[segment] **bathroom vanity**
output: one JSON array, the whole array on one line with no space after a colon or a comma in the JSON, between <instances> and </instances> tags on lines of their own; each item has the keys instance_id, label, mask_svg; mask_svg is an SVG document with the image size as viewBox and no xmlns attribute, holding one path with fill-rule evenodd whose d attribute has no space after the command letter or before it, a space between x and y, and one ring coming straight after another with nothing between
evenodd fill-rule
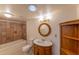
<instances>
[{"instance_id":1,"label":"bathroom vanity","mask_svg":"<svg viewBox=\"0 0 79 59\"><path fill-rule=\"evenodd\" d=\"M52 55L52 47L53 45L51 40L47 39L36 39L34 40L33 41L33 47L32 48L34 56L35 55ZM45 38L46 37L50 35L51 33L51 28L49 24L45 22L44 22L40 24L38 28L38 33Z\"/></svg>"},{"instance_id":2,"label":"bathroom vanity","mask_svg":"<svg viewBox=\"0 0 79 59\"><path fill-rule=\"evenodd\" d=\"M32 49L33 47L32 51L33 49L33 54L36 55L52 55L52 42L50 41L48 41L44 39L43 40L41 39L37 39L33 41L33 45Z\"/></svg>"}]
</instances>

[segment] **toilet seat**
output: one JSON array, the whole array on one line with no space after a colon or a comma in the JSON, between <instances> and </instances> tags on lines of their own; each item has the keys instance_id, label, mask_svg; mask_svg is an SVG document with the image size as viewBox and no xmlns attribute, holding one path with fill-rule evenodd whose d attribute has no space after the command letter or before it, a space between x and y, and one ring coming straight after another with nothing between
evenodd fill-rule
<instances>
[{"instance_id":1,"label":"toilet seat","mask_svg":"<svg viewBox=\"0 0 79 59\"><path fill-rule=\"evenodd\" d=\"M33 39L29 39L31 40L27 40L26 45L22 47L22 52L23 50L24 54L29 54L31 52L32 48L32 43Z\"/></svg>"},{"instance_id":2,"label":"toilet seat","mask_svg":"<svg viewBox=\"0 0 79 59\"><path fill-rule=\"evenodd\" d=\"M32 47L32 45L31 44L27 44L29 45L24 45L26 46L22 47L22 51L27 53Z\"/></svg>"}]
</instances>

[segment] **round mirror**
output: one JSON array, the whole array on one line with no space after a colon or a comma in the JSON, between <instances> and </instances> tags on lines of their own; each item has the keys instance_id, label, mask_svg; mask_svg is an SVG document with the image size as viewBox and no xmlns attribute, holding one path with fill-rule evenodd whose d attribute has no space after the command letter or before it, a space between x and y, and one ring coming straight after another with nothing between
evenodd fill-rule
<instances>
[{"instance_id":1,"label":"round mirror","mask_svg":"<svg viewBox=\"0 0 79 59\"><path fill-rule=\"evenodd\" d=\"M51 33L51 29L49 24L45 23L42 23L42 25L41 23L38 29L38 30L40 34L40 35L44 36L44 37L49 35Z\"/></svg>"}]
</instances>

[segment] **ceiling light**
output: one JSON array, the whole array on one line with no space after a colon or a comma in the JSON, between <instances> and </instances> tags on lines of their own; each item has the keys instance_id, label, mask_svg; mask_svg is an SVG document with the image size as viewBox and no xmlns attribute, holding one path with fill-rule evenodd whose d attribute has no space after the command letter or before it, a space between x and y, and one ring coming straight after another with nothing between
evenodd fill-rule
<instances>
[{"instance_id":1,"label":"ceiling light","mask_svg":"<svg viewBox=\"0 0 79 59\"><path fill-rule=\"evenodd\" d=\"M13 16L11 14L6 13L3 15L9 18Z\"/></svg>"},{"instance_id":2,"label":"ceiling light","mask_svg":"<svg viewBox=\"0 0 79 59\"><path fill-rule=\"evenodd\" d=\"M28 10L32 12L36 11L36 5L29 5L28 9L30 9Z\"/></svg>"}]
</instances>

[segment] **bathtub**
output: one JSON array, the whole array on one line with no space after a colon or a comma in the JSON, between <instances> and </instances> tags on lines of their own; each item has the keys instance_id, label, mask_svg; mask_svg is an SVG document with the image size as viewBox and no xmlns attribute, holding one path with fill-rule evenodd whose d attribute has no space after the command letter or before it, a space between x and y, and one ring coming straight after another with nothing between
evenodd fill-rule
<instances>
[{"instance_id":1,"label":"bathtub","mask_svg":"<svg viewBox=\"0 0 79 59\"><path fill-rule=\"evenodd\" d=\"M7 43L0 45L0 55L23 55L24 54L22 50L22 47L26 45L26 40L20 39L21 40L12 41L14 42Z\"/></svg>"}]
</instances>

